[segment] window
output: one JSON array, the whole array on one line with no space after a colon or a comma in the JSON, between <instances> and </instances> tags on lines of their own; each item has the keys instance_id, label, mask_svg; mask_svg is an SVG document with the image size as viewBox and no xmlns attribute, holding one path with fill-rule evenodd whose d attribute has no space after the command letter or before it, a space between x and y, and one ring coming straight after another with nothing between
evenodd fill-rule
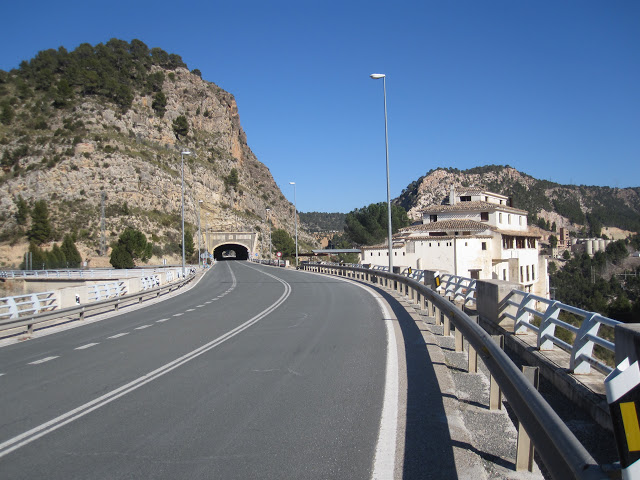
<instances>
[{"instance_id":1,"label":"window","mask_svg":"<svg viewBox=\"0 0 640 480\"><path fill-rule=\"evenodd\" d=\"M506 282L507 278L507 270L505 269L503 269L503 280L505 280Z\"/></svg>"},{"instance_id":2,"label":"window","mask_svg":"<svg viewBox=\"0 0 640 480\"><path fill-rule=\"evenodd\" d=\"M482 250L485 251L483 250L487 250L487 242L482 242L481 247L482 245Z\"/></svg>"},{"instance_id":3,"label":"window","mask_svg":"<svg viewBox=\"0 0 640 480\"><path fill-rule=\"evenodd\" d=\"M481 221L488 221L489 219L489 212L481 212L480 217L481 217Z\"/></svg>"},{"instance_id":4,"label":"window","mask_svg":"<svg viewBox=\"0 0 640 480\"><path fill-rule=\"evenodd\" d=\"M437 222L437 215L430 215L430 222Z\"/></svg>"},{"instance_id":5,"label":"window","mask_svg":"<svg viewBox=\"0 0 640 480\"><path fill-rule=\"evenodd\" d=\"M523 266L520 266L520 283L524 283L524 270Z\"/></svg>"},{"instance_id":6,"label":"window","mask_svg":"<svg viewBox=\"0 0 640 480\"><path fill-rule=\"evenodd\" d=\"M531 277L532 281L535 281L535 265L532 265L531 268Z\"/></svg>"},{"instance_id":7,"label":"window","mask_svg":"<svg viewBox=\"0 0 640 480\"><path fill-rule=\"evenodd\" d=\"M471 202L471 196L461 196L460 199L461 202Z\"/></svg>"},{"instance_id":8,"label":"window","mask_svg":"<svg viewBox=\"0 0 640 480\"><path fill-rule=\"evenodd\" d=\"M508 223L510 226L511 222L511 214L508 214Z\"/></svg>"},{"instance_id":9,"label":"window","mask_svg":"<svg viewBox=\"0 0 640 480\"><path fill-rule=\"evenodd\" d=\"M528 283L530 280L530 268L528 264L526 267L526 277Z\"/></svg>"},{"instance_id":10,"label":"window","mask_svg":"<svg viewBox=\"0 0 640 480\"><path fill-rule=\"evenodd\" d=\"M499 223L502 223L502 214L500 211L499 216Z\"/></svg>"},{"instance_id":11,"label":"window","mask_svg":"<svg viewBox=\"0 0 640 480\"><path fill-rule=\"evenodd\" d=\"M523 216L519 216L519 225L522 226L523 224Z\"/></svg>"}]
</instances>

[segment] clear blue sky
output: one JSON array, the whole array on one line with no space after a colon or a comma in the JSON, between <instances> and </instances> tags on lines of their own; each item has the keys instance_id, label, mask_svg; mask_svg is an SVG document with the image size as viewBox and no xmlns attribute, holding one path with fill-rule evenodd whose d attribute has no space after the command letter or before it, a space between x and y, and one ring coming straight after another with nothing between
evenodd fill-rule
<instances>
[{"instance_id":1,"label":"clear blue sky","mask_svg":"<svg viewBox=\"0 0 640 480\"><path fill-rule=\"evenodd\" d=\"M621 187L640 186L640 2L636 0L502 0L402 1L265 0L183 2L159 0L91 2L72 0L54 2L38 0L30 2L5 2L0 37L0 69L9 70L41 50L63 46L70 50L85 42L95 44L117 38L129 41L137 37L148 45L181 55L190 69L199 68L205 78L235 95L250 148L270 170L286 197L293 201L292 181L296 181L298 211L347 211L386 199L383 98L382 81L368 78L373 72L386 74L392 198L430 169L440 167L468 168L489 164L510 165L535 177L564 183Z\"/></svg>"}]
</instances>

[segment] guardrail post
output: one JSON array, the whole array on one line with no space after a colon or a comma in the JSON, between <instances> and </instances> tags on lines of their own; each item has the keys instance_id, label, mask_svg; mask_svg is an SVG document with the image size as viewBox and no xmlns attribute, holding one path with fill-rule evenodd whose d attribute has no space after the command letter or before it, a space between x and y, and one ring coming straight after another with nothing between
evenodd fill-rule
<instances>
[{"instance_id":1,"label":"guardrail post","mask_svg":"<svg viewBox=\"0 0 640 480\"><path fill-rule=\"evenodd\" d=\"M498 410L502 409L502 394L501 389L497 382L491 374L490 379L490 410ZM499 345L501 349L504 349L504 337L501 335L491 335L492 339Z\"/></svg>"},{"instance_id":2,"label":"guardrail post","mask_svg":"<svg viewBox=\"0 0 640 480\"><path fill-rule=\"evenodd\" d=\"M455 352L463 352L464 350L463 346L464 344L463 336L461 331L457 328L456 327L454 332L455 338Z\"/></svg>"},{"instance_id":3,"label":"guardrail post","mask_svg":"<svg viewBox=\"0 0 640 480\"><path fill-rule=\"evenodd\" d=\"M34 324L29 324L27 327L27 337L30 338L32 337L34 329Z\"/></svg>"},{"instance_id":4,"label":"guardrail post","mask_svg":"<svg viewBox=\"0 0 640 480\"><path fill-rule=\"evenodd\" d=\"M446 336L450 336L451 332L450 323L450 318L445 314L443 319L444 325L444 330L443 335Z\"/></svg>"},{"instance_id":5,"label":"guardrail post","mask_svg":"<svg viewBox=\"0 0 640 480\"><path fill-rule=\"evenodd\" d=\"M534 447L528 434L524 428L521 422L519 422L518 429L516 461L516 471L522 471L527 470L531 473L533 470L534 456ZM533 385L537 391L539 387L539 371L538 367L527 366L523 366L522 369L524 375L529 382Z\"/></svg>"}]
</instances>

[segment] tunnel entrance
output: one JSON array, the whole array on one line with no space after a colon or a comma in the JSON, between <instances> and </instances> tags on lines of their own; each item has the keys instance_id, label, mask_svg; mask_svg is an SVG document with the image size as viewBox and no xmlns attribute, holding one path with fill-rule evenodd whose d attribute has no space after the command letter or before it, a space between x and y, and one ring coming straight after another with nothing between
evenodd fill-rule
<instances>
[{"instance_id":1,"label":"tunnel entrance","mask_svg":"<svg viewBox=\"0 0 640 480\"><path fill-rule=\"evenodd\" d=\"M249 252L246 246L238 244L222 244L215 248L213 252L213 256L216 261L227 260L249 260Z\"/></svg>"}]
</instances>

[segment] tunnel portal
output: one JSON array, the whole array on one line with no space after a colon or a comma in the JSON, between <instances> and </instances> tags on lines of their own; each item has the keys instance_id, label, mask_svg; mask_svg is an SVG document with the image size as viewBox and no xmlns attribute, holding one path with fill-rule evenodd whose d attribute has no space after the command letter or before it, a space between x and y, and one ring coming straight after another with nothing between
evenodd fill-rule
<instances>
[{"instance_id":1,"label":"tunnel portal","mask_svg":"<svg viewBox=\"0 0 640 480\"><path fill-rule=\"evenodd\" d=\"M249 260L249 252L246 246L239 244L221 244L215 248L213 252L213 256L216 261L227 260Z\"/></svg>"}]
</instances>

